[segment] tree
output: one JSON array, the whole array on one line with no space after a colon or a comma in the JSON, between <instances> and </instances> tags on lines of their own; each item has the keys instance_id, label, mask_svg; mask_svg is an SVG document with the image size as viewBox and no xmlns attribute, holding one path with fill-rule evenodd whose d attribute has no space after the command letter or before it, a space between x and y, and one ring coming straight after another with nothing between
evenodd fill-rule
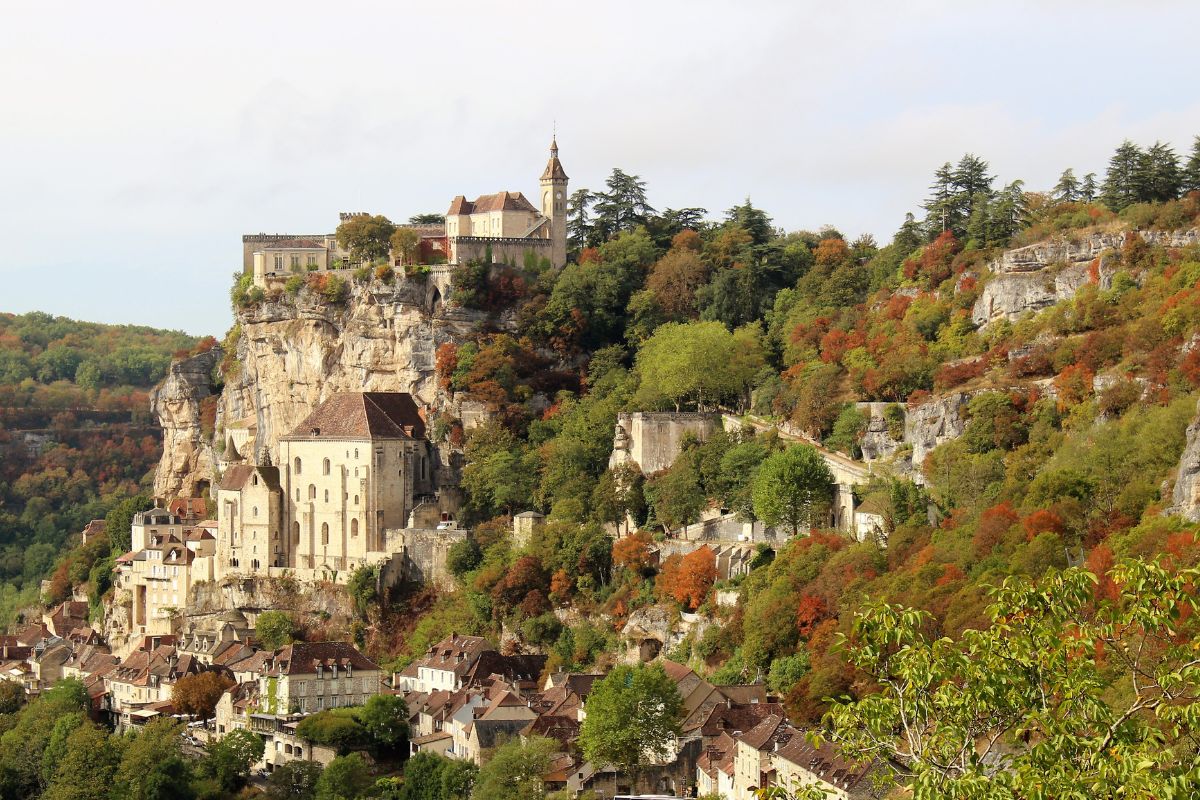
<instances>
[{"instance_id":1,"label":"tree","mask_svg":"<svg viewBox=\"0 0 1200 800\"><path fill-rule=\"evenodd\" d=\"M153 507L153 503L149 497L140 494L117 503L105 516L106 530L112 543L112 549L119 554L125 553L131 546L131 529L132 519L135 514L148 510Z\"/></svg>"},{"instance_id":2,"label":"tree","mask_svg":"<svg viewBox=\"0 0 1200 800\"><path fill-rule=\"evenodd\" d=\"M479 566L482 560L482 551L472 535L452 544L447 553L446 562L447 568L451 575L459 578Z\"/></svg>"},{"instance_id":3,"label":"tree","mask_svg":"<svg viewBox=\"0 0 1200 800\"><path fill-rule=\"evenodd\" d=\"M21 684L10 681L0 681L0 714L14 714L19 711L25 702L26 696Z\"/></svg>"},{"instance_id":4,"label":"tree","mask_svg":"<svg viewBox=\"0 0 1200 800\"><path fill-rule=\"evenodd\" d=\"M433 225L444 224L446 215L438 213L421 213L410 216L407 221L410 225Z\"/></svg>"},{"instance_id":5,"label":"tree","mask_svg":"<svg viewBox=\"0 0 1200 800\"><path fill-rule=\"evenodd\" d=\"M715 553L705 545L684 556L674 555L668 558L658 578L658 585L661 591L677 601L688 611L694 611L704 602L716 578L716 560Z\"/></svg>"},{"instance_id":6,"label":"tree","mask_svg":"<svg viewBox=\"0 0 1200 800\"><path fill-rule=\"evenodd\" d=\"M795 536L804 528L815 527L825 520L825 515L833 498L833 475L816 449L808 445L801 444L792 446L768 457L759 467L753 482L752 495L755 514L768 525L784 524Z\"/></svg>"},{"instance_id":7,"label":"tree","mask_svg":"<svg viewBox=\"0 0 1200 800\"><path fill-rule=\"evenodd\" d=\"M289 644L294 640L297 630L294 620L287 612L272 610L263 612L257 616L255 627L256 637L260 646L267 649L274 650Z\"/></svg>"},{"instance_id":8,"label":"tree","mask_svg":"<svg viewBox=\"0 0 1200 800\"><path fill-rule=\"evenodd\" d=\"M1169 145L1158 141L1144 152L1138 162L1137 175L1138 199L1143 202L1164 202L1178 197L1183 178L1178 157Z\"/></svg>"},{"instance_id":9,"label":"tree","mask_svg":"<svg viewBox=\"0 0 1200 800\"><path fill-rule=\"evenodd\" d=\"M319 762L304 760L295 760L276 766L268 778L266 789L264 793L268 800L315 800L316 787L324 768Z\"/></svg>"},{"instance_id":10,"label":"tree","mask_svg":"<svg viewBox=\"0 0 1200 800\"><path fill-rule=\"evenodd\" d=\"M413 264L418 252L418 248L421 238L419 232L410 227L399 227L394 230L389 239L390 248L394 256L399 257L401 264L407 266Z\"/></svg>"},{"instance_id":11,"label":"tree","mask_svg":"<svg viewBox=\"0 0 1200 800\"><path fill-rule=\"evenodd\" d=\"M568 245L573 250L578 251L589 244L592 232L592 225L589 216L590 207L596 201L596 196L584 187L573 192L568 199L567 225Z\"/></svg>"},{"instance_id":12,"label":"tree","mask_svg":"<svg viewBox=\"0 0 1200 800\"><path fill-rule=\"evenodd\" d=\"M129 739L114 777L112 796L114 800L186 800L194 796L190 783L190 766L182 760L180 742L184 727L182 723L168 718L155 718Z\"/></svg>"},{"instance_id":13,"label":"tree","mask_svg":"<svg viewBox=\"0 0 1200 800\"><path fill-rule=\"evenodd\" d=\"M676 741L680 733L680 718L682 702L678 689L666 674L660 663L632 666L619 664L594 686L585 703L586 716L581 728L579 745L585 757L598 767L613 766L620 772L636 773L642 765L664 761L674 756Z\"/></svg>"},{"instance_id":14,"label":"tree","mask_svg":"<svg viewBox=\"0 0 1200 800\"><path fill-rule=\"evenodd\" d=\"M208 754L202 763L202 770L228 792L235 790L243 784L249 775L251 766L262 757L265 746L263 738L247 729L235 729L208 746Z\"/></svg>"},{"instance_id":15,"label":"tree","mask_svg":"<svg viewBox=\"0 0 1200 800\"><path fill-rule=\"evenodd\" d=\"M334 758L326 767L316 782L315 793L315 800L355 800L366 795L374 782L368 770L367 763L360 753L352 753Z\"/></svg>"},{"instance_id":16,"label":"tree","mask_svg":"<svg viewBox=\"0 0 1200 800\"><path fill-rule=\"evenodd\" d=\"M371 739L373 747L379 752L395 754L406 750L409 733L408 710L403 698L392 695L372 695L356 716Z\"/></svg>"},{"instance_id":17,"label":"tree","mask_svg":"<svg viewBox=\"0 0 1200 800\"><path fill-rule=\"evenodd\" d=\"M478 770L472 762L449 758L426 751L420 751L405 763L403 783L395 800L469 800Z\"/></svg>"},{"instance_id":18,"label":"tree","mask_svg":"<svg viewBox=\"0 0 1200 800\"><path fill-rule=\"evenodd\" d=\"M737 337L719 322L667 323L658 328L639 350L635 365L641 378L639 400L648 403L664 399L671 401L678 411L682 403L692 401L702 410L725 400L735 400L742 396L762 364L760 343L756 346L751 337ZM759 359L750 357L756 353Z\"/></svg>"},{"instance_id":19,"label":"tree","mask_svg":"<svg viewBox=\"0 0 1200 800\"><path fill-rule=\"evenodd\" d=\"M696 316L695 292L707 281L709 271L708 266L695 251L684 249L672 249L654 265L647 280L647 286L669 319L681 320Z\"/></svg>"},{"instance_id":20,"label":"tree","mask_svg":"<svg viewBox=\"0 0 1200 800\"><path fill-rule=\"evenodd\" d=\"M1138 174L1139 168L1143 161L1143 152L1132 142L1126 139L1117 149L1110 160L1101 194L1104 203L1111 211L1118 212L1139 200Z\"/></svg>"},{"instance_id":21,"label":"tree","mask_svg":"<svg viewBox=\"0 0 1200 800\"><path fill-rule=\"evenodd\" d=\"M654 210L647 202L644 181L637 176L624 173L620 168L614 168L611 174L606 180L606 192L598 196L595 208L597 213L594 227L606 240L622 232L630 232L643 223Z\"/></svg>"},{"instance_id":22,"label":"tree","mask_svg":"<svg viewBox=\"0 0 1200 800\"><path fill-rule=\"evenodd\" d=\"M480 769L471 796L472 800L539 800L545 796L544 776L550 771L552 756L559 746L553 740L534 736L525 741L515 738L498 747Z\"/></svg>"},{"instance_id":23,"label":"tree","mask_svg":"<svg viewBox=\"0 0 1200 800\"><path fill-rule=\"evenodd\" d=\"M1189 157L1183 168L1181 176L1181 192L1186 195L1191 192L1200 191L1200 136L1195 136Z\"/></svg>"},{"instance_id":24,"label":"tree","mask_svg":"<svg viewBox=\"0 0 1200 800\"><path fill-rule=\"evenodd\" d=\"M349 258L355 262L370 262L387 256L391 238L396 229L395 225L383 215L355 214L345 219L336 230L336 238L339 246L349 251Z\"/></svg>"},{"instance_id":25,"label":"tree","mask_svg":"<svg viewBox=\"0 0 1200 800\"><path fill-rule=\"evenodd\" d=\"M115 774L121 757L120 741L92 723L85 723L75 728L66 740L65 752L57 763L53 776L42 796L43 800L109 800Z\"/></svg>"},{"instance_id":26,"label":"tree","mask_svg":"<svg viewBox=\"0 0 1200 800\"><path fill-rule=\"evenodd\" d=\"M832 737L849 759L878 758L893 766L915 798L1016 798L1081 796L1096 797L1182 797L1190 794L1200 764L1190 743L1200 727L1200 644L1194 614L1200 602L1190 588L1200 576L1198 569L1169 570L1159 563L1130 559L1109 572L1116 598L1096 603L1098 576L1078 568L1049 574L1039 582L1011 577L991 592L990 627L966 630L957 640L929 637L927 612L874 602L856 615L851 636L841 638L850 662L874 681L880 690L833 707L827 717Z\"/></svg>"},{"instance_id":27,"label":"tree","mask_svg":"<svg viewBox=\"0 0 1200 800\"><path fill-rule=\"evenodd\" d=\"M1080 185L1078 179L1075 177L1072 169L1068 168L1061 175L1057 183L1051 191L1052 198L1058 202L1075 202L1080 199Z\"/></svg>"},{"instance_id":28,"label":"tree","mask_svg":"<svg viewBox=\"0 0 1200 800\"><path fill-rule=\"evenodd\" d=\"M180 712L206 719L211 717L220 698L227 689L234 685L234 681L227 676L212 670L208 670L200 673L182 676L175 684L172 690L172 702Z\"/></svg>"}]
</instances>

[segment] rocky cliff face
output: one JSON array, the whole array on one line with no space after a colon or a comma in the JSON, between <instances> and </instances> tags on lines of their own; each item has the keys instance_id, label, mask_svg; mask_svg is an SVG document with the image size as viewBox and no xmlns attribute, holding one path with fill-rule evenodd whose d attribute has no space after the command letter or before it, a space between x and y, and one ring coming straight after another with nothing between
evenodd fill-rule
<instances>
[{"instance_id":1,"label":"rocky cliff face","mask_svg":"<svg viewBox=\"0 0 1200 800\"><path fill-rule=\"evenodd\" d=\"M908 411L905 423L905 442L912 446L911 463L919 470L929 452L944 442L957 438L963 434L966 426L964 411L970 397L967 393L957 392L932 400Z\"/></svg>"},{"instance_id":2,"label":"rocky cliff face","mask_svg":"<svg viewBox=\"0 0 1200 800\"><path fill-rule=\"evenodd\" d=\"M154 481L155 497L190 496L200 494L211 484L215 466L211 441L205 433L202 417L215 403L213 379L214 369L222 358L223 352L219 347L193 357L171 363L166 379L150 393L151 407L163 430L163 451Z\"/></svg>"},{"instance_id":3,"label":"rocky cliff face","mask_svg":"<svg viewBox=\"0 0 1200 800\"><path fill-rule=\"evenodd\" d=\"M1083 284L1095 281L1103 289L1109 288L1115 271L1108 254L1121 248L1127 236L1140 236L1149 243L1170 247L1181 247L1200 242L1200 229L1185 231L1097 232L1076 240L1061 238L1007 251L989 265L989 270L995 275L985 285L973 308L972 319L977 326L984 327L997 319L1014 319L1029 311L1035 312L1073 296Z\"/></svg>"},{"instance_id":4,"label":"rocky cliff face","mask_svg":"<svg viewBox=\"0 0 1200 800\"><path fill-rule=\"evenodd\" d=\"M409 391L427 412L437 411L446 399L439 396L435 380L435 350L446 341L461 341L479 325L482 314L443 307L439 299L448 286L437 286L432 275L427 281L398 280L394 286L355 286L344 305L330 305L303 292L294 300L285 296L237 313L240 334L236 342L236 368L228 377L216 407L216 448L223 447L225 430L256 425L252 456L267 450L274 459L278 438L291 430L319 403L338 391ZM172 366L172 376L156 393L155 409L165 429L164 454L155 479L156 494L172 496L204 489L215 479L218 452L200 429L198 411L205 395L196 380L188 381L184 362Z\"/></svg>"},{"instance_id":5,"label":"rocky cliff face","mask_svg":"<svg viewBox=\"0 0 1200 800\"><path fill-rule=\"evenodd\" d=\"M1180 459L1173 491L1171 506L1163 512L1167 514L1178 514L1192 521L1200 521L1200 404L1196 416L1187 428L1186 435L1186 444Z\"/></svg>"}]
</instances>

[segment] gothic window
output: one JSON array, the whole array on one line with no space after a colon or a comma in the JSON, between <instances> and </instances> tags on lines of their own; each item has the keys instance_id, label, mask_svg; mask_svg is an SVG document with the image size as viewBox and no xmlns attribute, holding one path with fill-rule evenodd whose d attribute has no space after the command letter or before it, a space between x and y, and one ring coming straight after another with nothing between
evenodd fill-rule
<instances>
[{"instance_id":1,"label":"gothic window","mask_svg":"<svg viewBox=\"0 0 1200 800\"><path fill-rule=\"evenodd\" d=\"M301 460L298 456L294 460L294 466L293 470L295 475L301 475Z\"/></svg>"},{"instance_id":2,"label":"gothic window","mask_svg":"<svg viewBox=\"0 0 1200 800\"><path fill-rule=\"evenodd\" d=\"M292 524L292 542L293 546L298 546L300 538L300 525L299 521L294 521Z\"/></svg>"},{"instance_id":3,"label":"gothic window","mask_svg":"<svg viewBox=\"0 0 1200 800\"><path fill-rule=\"evenodd\" d=\"M328 503L329 501L329 490L327 489L325 490L324 491L324 502Z\"/></svg>"},{"instance_id":4,"label":"gothic window","mask_svg":"<svg viewBox=\"0 0 1200 800\"><path fill-rule=\"evenodd\" d=\"M322 469L322 475L329 475L331 466L330 464L330 460L327 458L323 460Z\"/></svg>"},{"instance_id":5,"label":"gothic window","mask_svg":"<svg viewBox=\"0 0 1200 800\"><path fill-rule=\"evenodd\" d=\"M355 506L359 505L360 500L358 495L355 495L353 501Z\"/></svg>"},{"instance_id":6,"label":"gothic window","mask_svg":"<svg viewBox=\"0 0 1200 800\"><path fill-rule=\"evenodd\" d=\"M357 459L359 458L359 450L356 448L354 451L354 458Z\"/></svg>"},{"instance_id":7,"label":"gothic window","mask_svg":"<svg viewBox=\"0 0 1200 800\"><path fill-rule=\"evenodd\" d=\"M350 531L352 537L357 537L359 532L359 522L357 518L353 518L351 521Z\"/></svg>"},{"instance_id":8,"label":"gothic window","mask_svg":"<svg viewBox=\"0 0 1200 800\"><path fill-rule=\"evenodd\" d=\"M321 539L322 545L328 545L329 541L329 527L328 523L322 523L321 532Z\"/></svg>"}]
</instances>

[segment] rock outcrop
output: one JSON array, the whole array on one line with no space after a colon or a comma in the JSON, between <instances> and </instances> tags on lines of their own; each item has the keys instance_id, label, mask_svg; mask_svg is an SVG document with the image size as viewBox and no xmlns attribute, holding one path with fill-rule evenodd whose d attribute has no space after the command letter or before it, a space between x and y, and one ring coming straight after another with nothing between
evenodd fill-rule
<instances>
[{"instance_id":1,"label":"rock outcrop","mask_svg":"<svg viewBox=\"0 0 1200 800\"><path fill-rule=\"evenodd\" d=\"M154 492L156 497L197 496L207 490L213 480L215 464L212 442L205 434L202 419L206 411L211 414L216 401L213 374L223 355L221 348L217 347L204 353L172 363L164 381L152 391L150 398L152 410L163 430L163 452L155 475Z\"/></svg>"},{"instance_id":2,"label":"rock outcrop","mask_svg":"<svg viewBox=\"0 0 1200 800\"><path fill-rule=\"evenodd\" d=\"M1200 521L1200 403L1196 414L1186 431L1186 444L1180 459L1172 495L1172 504L1163 512L1167 514L1178 514L1191 521Z\"/></svg>"},{"instance_id":3,"label":"rock outcrop","mask_svg":"<svg viewBox=\"0 0 1200 800\"><path fill-rule=\"evenodd\" d=\"M1115 269L1109 255L1123 246L1127 236L1141 236L1147 243L1169 247L1181 247L1200 243L1200 229L1184 231L1097 232L1077 239L1064 237L1006 251L988 266L993 277L985 284L973 308L972 321L981 328L999 319L1014 319L1027 312L1035 312L1061 301L1069 299L1086 283L1095 282L1102 289L1110 288Z\"/></svg>"},{"instance_id":4,"label":"rock outcrop","mask_svg":"<svg viewBox=\"0 0 1200 800\"><path fill-rule=\"evenodd\" d=\"M303 291L294 301L285 295L237 313L236 366L228 376L216 407L215 434L223 447L225 432L235 428L250 429L253 451L242 454L254 458L265 450L275 459L278 439L301 421L320 402L338 391L398 391L411 393L428 416L450 403L439 391L435 380L435 351L442 343L463 341L484 317L480 313L442 306L441 292L430 275L427 281L399 278L393 287L378 283L353 287L344 304L330 304ZM167 497L204 491L216 478L217 460L211 438L201 431L199 409L205 397L198 372L180 361L156 393L154 408L165 430L164 454L155 479L156 494Z\"/></svg>"},{"instance_id":5,"label":"rock outcrop","mask_svg":"<svg viewBox=\"0 0 1200 800\"><path fill-rule=\"evenodd\" d=\"M957 392L931 400L907 412L905 424L905 442L912 446L911 462L918 471L928 453L941 444L961 436L965 430L966 422L964 411L970 397L967 393Z\"/></svg>"},{"instance_id":6,"label":"rock outcrop","mask_svg":"<svg viewBox=\"0 0 1200 800\"><path fill-rule=\"evenodd\" d=\"M878 461L891 460L904 445L904 431L906 415L903 405L883 402L861 402L857 404L858 410L867 417L867 428L859 445L862 452L863 460L869 464ZM894 421L888 419L889 414L898 418ZM901 471L907 471L901 466Z\"/></svg>"}]
</instances>

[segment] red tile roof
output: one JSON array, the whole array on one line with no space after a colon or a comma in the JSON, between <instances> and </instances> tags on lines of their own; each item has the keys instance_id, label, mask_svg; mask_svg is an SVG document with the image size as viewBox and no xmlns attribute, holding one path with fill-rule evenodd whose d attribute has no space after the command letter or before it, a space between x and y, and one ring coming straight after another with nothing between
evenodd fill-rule
<instances>
[{"instance_id":1,"label":"red tile roof","mask_svg":"<svg viewBox=\"0 0 1200 800\"><path fill-rule=\"evenodd\" d=\"M514 192L502 191L496 193L479 196L475 201L468 201L462 196L455 197L447 213L449 215L466 215L499 211L523 211L537 213L537 210L521 192Z\"/></svg>"}]
</instances>

